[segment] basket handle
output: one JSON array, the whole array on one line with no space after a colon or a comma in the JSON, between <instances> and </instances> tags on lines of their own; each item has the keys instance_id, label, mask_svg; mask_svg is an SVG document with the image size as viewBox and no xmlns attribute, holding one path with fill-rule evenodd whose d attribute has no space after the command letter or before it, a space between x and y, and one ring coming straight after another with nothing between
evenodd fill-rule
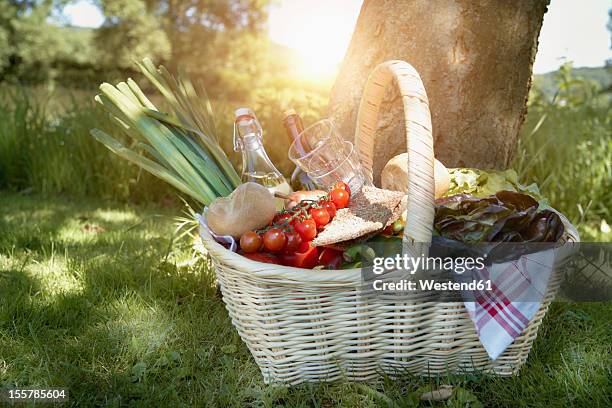
<instances>
[{"instance_id":1,"label":"basket handle","mask_svg":"<svg viewBox=\"0 0 612 408\"><path fill-rule=\"evenodd\" d=\"M428 98L419 74L410 64L400 60L392 60L379 64L370 75L367 81L358 110L355 143L362 164L365 177L372 183L373 161L373 152L375 141L378 116L385 89L394 78L399 89L403 104L407 143L408 163L407 218L404 230L404 243L415 244L430 244L434 218L434 191L435 187L433 171L434 163L432 128Z\"/></svg>"}]
</instances>

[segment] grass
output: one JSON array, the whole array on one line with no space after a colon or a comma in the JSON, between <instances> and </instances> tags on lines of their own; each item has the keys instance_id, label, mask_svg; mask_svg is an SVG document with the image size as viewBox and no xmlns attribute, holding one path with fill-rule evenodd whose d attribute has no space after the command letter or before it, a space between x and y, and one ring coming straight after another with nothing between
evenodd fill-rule
<instances>
[{"instance_id":1,"label":"grass","mask_svg":"<svg viewBox=\"0 0 612 408\"><path fill-rule=\"evenodd\" d=\"M89 130L96 126L112 127L111 122L97 109L93 109L93 101L62 96L61 101L54 101L54 93L42 97L39 90L23 88L4 88L0 95L0 178L0 188L8 188L19 191L32 190L46 195L61 194L73 197L93 197L126 201L145 201L162 198L173 193L172 189L160 181L123 160L117 160L113 154L89 135Z\"/></svg>"},{"instance_id":2,"label":"grass","mask_svg":"<svg viewBox=\"0 0 612 408\"><path fill-rule=\"evenodd\" d=\"M94 199L47 198L0 191L0 387L67 387L70 391L70 405L99 406L200 406L272 407L337 406L366 407L389 406L418 407L418 396L429 387L447 383L461 388L463 403L457 398L447 406L464 406L469 398L494 407L515 407L612 406L612 328L609 317L612 312L611 303L553 304L521 376L507 379L478 376L458 376L427 379L407 376L396 381L387 379L368 385L345 382L284 388L265 385L250 354L231 325L206 260L193 257L190 243L172 241L174 227L172 218L180 209L131 205Z\"/></svg>"},{"instance_id":3,"label":"grass","mask_svg":"<svg viewBox=\"0 0 612 408\"><path fill-rule=\"evenodd\" d=\"M78 90L60 88L49 91L36 87L14 87L0 83L0 173L0 187L18 191L26 189L47 195L63 194L75 197L91 197L136 202L156 200L176 194L174 189L133 165L117 157L89 134L90 129L99 128L109 132L127 146L135 148L127 138L122 138L115 126L94 102L94 96L100 91L93 89L89 92ZM256 90L252 101L248 103L241 101L230 102L223 100L213 102L216 123L221 144L236 169L241 165L241 156L233 151L233 112L236 107L247 105L255 110L265 129L264 144L272 160L282 172L290 175L294 167L287 157L287 151L290 143L282 123L282 112L288 106L292 106L302 113L306 123L311 123L321 118L326 101L322 96L301 90L290 92L277 92L269 87ZM158 93L148 93L151 100L163 109L164 101Z\"/></svg>"},{"instance_id":4,"label":"grass","mask_svg":"<svg viewBox=\"0 0 612 408\"><path fill-rule=\"evenodd\" d=\"M595 84L574 78L565 66L559 72L559 92L552 102L535 93L531 95L529 110L512 167L518 171L520 179L529 182L536 182L554 207L560 210L578 227L583 240L609 242L612 238L607 222L612 219L612 112L610 103L612 95L600 92Z\"/></svg>"}]
</instances>

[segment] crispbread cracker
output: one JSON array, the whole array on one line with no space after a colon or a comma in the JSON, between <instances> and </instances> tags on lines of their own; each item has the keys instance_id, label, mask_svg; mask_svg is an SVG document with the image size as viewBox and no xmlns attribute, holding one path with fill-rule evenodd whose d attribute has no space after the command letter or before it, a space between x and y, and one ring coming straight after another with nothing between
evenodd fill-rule
<instances>
[{"instance_id":1,"label":"crispbread cracker","mask_svg":"<svg viewBox=\"0 0 612 408\"><path fill-rule=\"evenodd\" d=\"M314 246L325 246L356 239L380 231L399 218L406 204L405 194L401 192L385 190L370 186L365 186L352 197L347 208L338 210L332 222L325 227L312 242Z\"/></svg>"}]
</instances>

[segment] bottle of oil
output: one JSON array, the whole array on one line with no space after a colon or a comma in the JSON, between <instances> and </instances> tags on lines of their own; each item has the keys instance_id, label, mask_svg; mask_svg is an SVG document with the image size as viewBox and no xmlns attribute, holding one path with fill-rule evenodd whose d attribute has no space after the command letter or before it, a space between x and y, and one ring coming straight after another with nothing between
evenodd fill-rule
<instances>
[{"instance_id":1,"label":"bottle of oil","mask_svg":"<svg viewBox=\"0 0 612 408\"><path fill-rule=\"evenodd\" d=\"M242 152L242 171L241 178L243 182L255 182L266 187L273 193L277 192L287 195L293 191L285 178L275 166L269 158L263 146L263 130L253 111L247 108L240 108L235 111L234 132L234 150ZM280 210L284 205L284 200L277 198L277 206Z\"/></svg>"},{"instance_id":2,"label":"bottle of oil","mask_svg":"<svg viewBox=\"0 0 612 408\"><path fill-rule=\"evenodd\" d=\"M303 123L300 117L294 109L289 109L283 112L283 123L292 144L297 139L299 135L304 129ZM291 176L291 186L297 190L315 190L316 186L315 185L307 174L297 166L296 167ZM302 146L298 146L299 149Z\"/></svg>"}]
</instances>

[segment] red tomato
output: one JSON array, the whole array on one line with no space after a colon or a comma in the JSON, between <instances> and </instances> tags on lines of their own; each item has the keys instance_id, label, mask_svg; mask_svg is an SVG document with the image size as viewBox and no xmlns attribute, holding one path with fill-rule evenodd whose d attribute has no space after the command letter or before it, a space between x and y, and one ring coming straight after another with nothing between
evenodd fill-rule
<instances>
[{"instance_id":1,"label":"red tomato","mask_svg":"<svg viewBox=\"0 0 612 408\"><path fill-rule=\"evenodd\" d=\"M246 253L253 253L259 251L262 245L262 238L254 231L247 231L241 236L240 241L240 246L242 250Z\"/></svg>"},{"instance_id":2,"label":"red tomato","mask_svg":"<svg viewBox=\"0 0 612 408\"><path fill-rule=\"evenodd\" d=\"M324 201L322 204L327 211L330 217L330 220L334 218L337 210L335 204L331 201Z\"/></svg>"},{"instance_id":3,"label":"red tomato","mask_svg":"<svg viewBox=\"0 0 612 408\"><path fill-rule=\"evenodd\" d=\"M297 252L302 253L303 253L310 249L312 245L311 241L302 241L302 243L300 244L298 249Z\"/></svg>"},{"instance_id":4,"label":"red tomato","mask_svg":"<svg viewBox=\"0 0 612 408\"><path fill-rule=\"evenodd\" d=\"M322 228L323 227L328 224L331 218L329 214L325 208L313 208L310 210L310 214L312 218L315 222L318 229Z\"/></svg>"},{"instance_id":5,"label":"red tomato","mask_svg":"<svg viewBox=\"0 0 612 408\"><path fill-rule=\"evenodd\" d=\"M330 198L338 210L339 209L345 208L348 206L349 200L349 194L346 190L337 188L333 189L330 193Z\"/></svg>"},{"instance_id":6,"label":"red tomato","mask_svg":"<svg viewBox=\"0 0 612 408\"><path fill-rule=\"evenodd\" d=\"M265 232L263 239L264 248L270 252L277 252L281 251L284 247L286 243L286 237L284 233L281 229L273 228Z\"/></svg>"},{"instance_id":7,"label":"red tomato","mask_svg":"<svg viewBox=\"0 0 612 408\"><path fill-rule=\"evenodd\" d=\"M341 267L343 260L342 251L335 250L330 248L324 248L320 255L318 265L323 265L325 269L338 269Z\"/></svg>"},{"instance_id":8,"label":"red tomato","mask_svg":"<svg viewBox=\"0 0 612 408\"><path fill-rule=\"evenodd\" d=\"M346 190L349 194L350 197L351 191L349 187L348 184L342 181L338 181L333 187L334 189L338 189L338 188Z\"/></svg>"},{"instance_id":9,"label":"red tomato","mask_svg":"<svg viewBox=\"0 0 612 408\"><path fill-rule=\"evenodd\" d=\"M278 224L288 223L290 218L292 217L292 214L287 212L282 212L284 213L280 213L275 216L274 219L273 223Z\"/></svg>"},{"instance_id":10,"label":"red tomato","mask_svg":"<svg viewBox=\"0 0 612 408\"><path fill-rule=\"evenodd\" d=\"M283 265L295 267L300 268L310 269L314 268L317 264L319 258L317 246L316 248L315 246L307 248L305 252L298 252L291 254L285 254L281 256L281 262Z\"/></svg>"},{"instance_id":11,"label":"red tomato","mask_svg":"<svg viewBox=\"0 0 612 408\"><path fill-rule=\"evenodd\" d=\"M295 229L300 235L303 241L310 241L316 237L317 233L317 227L315 221L312 219L306 219L295 224Z\"/></svg>"},{"instance_id":12,"label":"red tomato","mask_svg":"<svg viewBox=\"0 0 612 408\"><path fill-rule=\"evenodd\" d=\"M255 253L243 253L242 255L245 257L254 261L273 264L281 264L281 260L276 256L272 254L263 252L257 252Z\"/></svg>"},{"instance_id":13,"label":"red tomato","mask_svg":"<svg viewBox=\"0 0 612 408\"><path fill-rule=\"evenodd\" d=\"M284 248L284 252L287 253L293 253L299 250L300 244L302 243L302 239L300 235L295 231L291 230L293 231L289 231L285 232L286 239L286 243Z\"/></svg>"}]
</instances>

